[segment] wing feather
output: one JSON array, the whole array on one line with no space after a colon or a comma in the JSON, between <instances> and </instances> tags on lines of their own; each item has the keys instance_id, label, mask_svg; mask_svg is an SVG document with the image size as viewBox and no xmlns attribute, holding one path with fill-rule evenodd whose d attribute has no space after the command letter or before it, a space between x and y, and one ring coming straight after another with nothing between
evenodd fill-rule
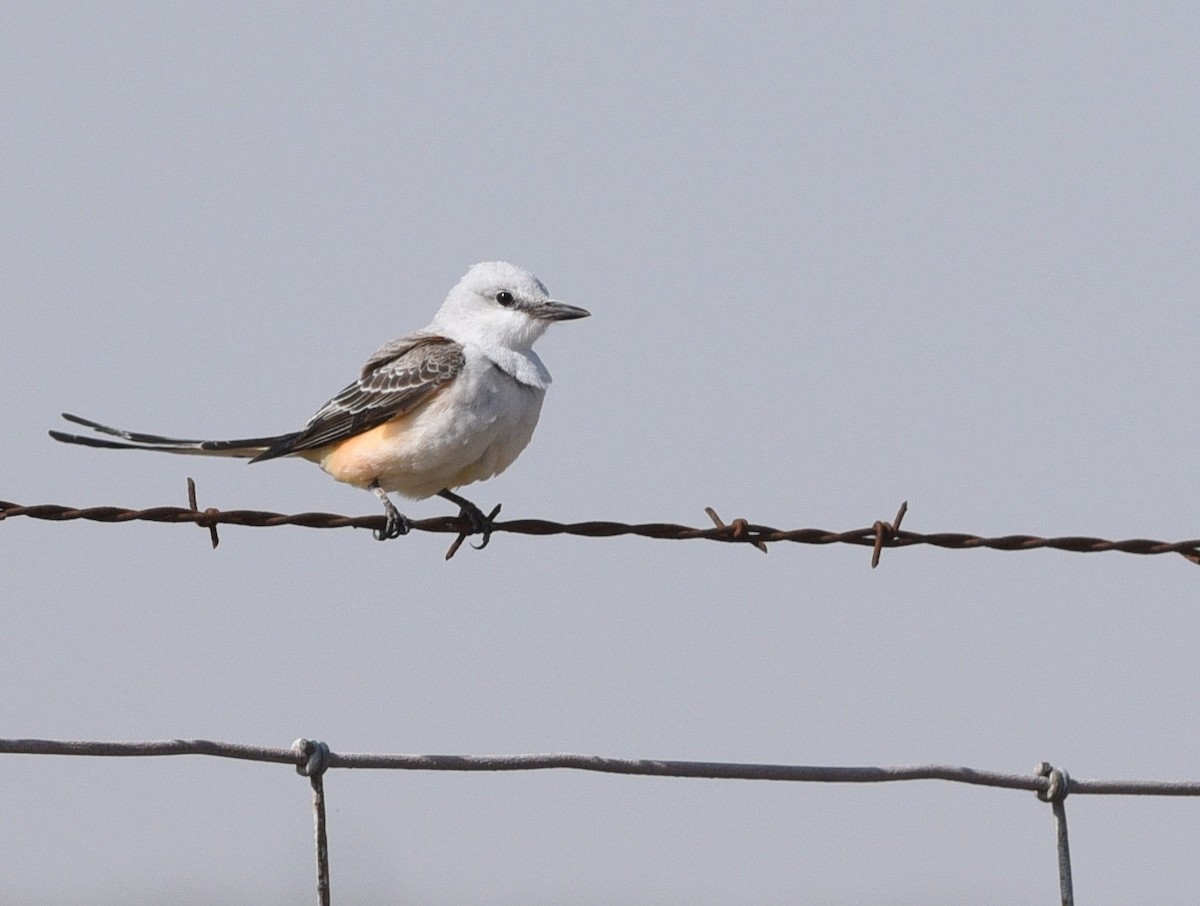
<instances>
[{"instance_id":1,"label":"wing feather","mask_svg":"<svg viewBox=\"0 0 1200 906\"><path fill-rule=\"evenodd\" d=\"M322 406L301 431L284 439L256 457L254 462L318 448L366 431L414 409L454 380L465 365L465 358L461 344L443 336L417 333L409 335L382 347L368 359L357 381L349 385Z\"/></svg>"}]
</instances>

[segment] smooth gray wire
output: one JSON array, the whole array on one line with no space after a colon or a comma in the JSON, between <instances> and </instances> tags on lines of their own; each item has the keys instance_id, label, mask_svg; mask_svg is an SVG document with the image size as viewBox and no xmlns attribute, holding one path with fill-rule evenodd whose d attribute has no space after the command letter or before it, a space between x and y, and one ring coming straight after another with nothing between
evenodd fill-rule
<instances>
[{"instance_id":1,"label":"smooth gray wire","mask_svg":"<svg viewBox=\"0 0 1200 906\"><path fill-rule=\"evenodd\" d=\"M314 828L317 874L318 906L331 906L329 860L323 782L323 776L329 766L329 748L326 743L298 737L290 748L292 752L302 760L295 766L298 774L309 777L313 793Z\"/></svg>"},{"instance_id":2,"label":"smooth gray wire","mask_svg":"<svg viewBox=\"0 0 1200 906\"><path fill-rule=\"evenodd\" d=\"M1038 798L1042 801L1051 803L1056 827L1056 839L1060 886L1060 898L1062 906L1074 906L1073 884L1065 803L1068 794L1074 791L1073 781L1065 770L1055 767L1050 763L1044 761L1035 766L1035 774L1047 778L1048 782L1047 790L1037 792Z\"/></svg>"},{"instance_id":3,"label":"smooth gray wire","mask_svg":"<svg viewBox=\"0 0 1200 906\"><path fill-rule=\"evenodd\" d=\"M616 758L583 754L559 753L496 755L448 755L349 753L328 752L327 768L450 771L509 771L563 769L627 775L833 783L875 783L932 780L1045 793L1052 780L1041 775L1008 773L943 764L883 766L818 766ZM74 741L35 739L0 739L0 754L59 755L111 757L144 757L196 755L298 765L310 759L291 748L275 748L197 739L142 741ZM1200 796L1200 781L1070 779L1070 793L1079 795Z\"/></svg>"},{"instance_id":4,"label":"smooth gray wire","mask_svg":"<svg viewBox=\"0 0 1200 906\"><path fill-rule=\"evenodd\" d=\"M300 738L288 749L207 740L89 741L33 739L0 739L0 754L65 755L88 757L149 757L196 755L261 762L292 764L300 774L309 778L312 786L317 864L318 904L326 906L330 903L328 844L326 832L323 775L330 769L457 771L461 772L566 769L626 775L832 783L873 783L932 780L1035 792L1040 800L1051 803L1055 819L1061 902L1065 906L1073 906L1073 886L1064 799L1069 795L1200 796L1200 781L1114 780L1077 780L1045 761L1038 764L1032 774L1015 774L942 764L883 766L820 766L612 758L586 754L556 753L485 756L353 753L335 753L324 743Z\"/></svg>"}]
</instances>

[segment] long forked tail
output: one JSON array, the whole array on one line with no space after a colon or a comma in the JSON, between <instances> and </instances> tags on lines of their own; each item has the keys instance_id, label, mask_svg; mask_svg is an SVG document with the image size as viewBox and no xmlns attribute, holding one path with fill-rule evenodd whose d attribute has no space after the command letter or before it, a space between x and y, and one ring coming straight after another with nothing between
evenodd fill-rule
<instances>
[{"instance_id":1,"label":"long forked tail","mask_svg":"<svg viewBox=\"0 0 1200 906\"><path fill-rule=\"evenodd\" d=\"M100 434L121 439L114 440L86 435L70 434L54 430L48 431L51 437L61 442L108 449L140 449L188 455L219 456L251 459L291 439L295 435L289 434L266 437L229 440L206 440L182 439L128 431L108 426L68 413L62 413L62 417L68 421L87 427Z\"/></svg>"}]
</instances>

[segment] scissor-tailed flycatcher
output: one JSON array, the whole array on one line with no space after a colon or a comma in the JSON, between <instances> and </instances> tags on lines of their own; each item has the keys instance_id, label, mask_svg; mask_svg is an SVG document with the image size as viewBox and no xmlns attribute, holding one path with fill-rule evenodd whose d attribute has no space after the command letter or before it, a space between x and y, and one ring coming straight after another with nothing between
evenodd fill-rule
<instances>
[{"instance_id":1,"label":"scissor-tailed flycatcher","mask_svg":"<svg viewBox=\"0 0 1200 906\"><path fill-rule=\"evenodd\" d=\"M322 406L300 431L274 436L221 441L180 439L120 430L65 413L65 419L121 441L49 431L56 440L101 448L153 450L181 454L247 458L253 462L295 455L316 463L336 480L373 491L384 505L388 521L374 536L381 541L408 533L411 525L386 496L390 492L417 499L438 495L456 504L486 545L491 523L475 505L450 490L500 473L515 460L531 439L551 376L531 346L553 322L587 317L590 312L550 298L544 285L532 274L505 261L474 264L449 293L429 326L384 345L365 362L358 379Z\"/></svg>"}]
</instances>

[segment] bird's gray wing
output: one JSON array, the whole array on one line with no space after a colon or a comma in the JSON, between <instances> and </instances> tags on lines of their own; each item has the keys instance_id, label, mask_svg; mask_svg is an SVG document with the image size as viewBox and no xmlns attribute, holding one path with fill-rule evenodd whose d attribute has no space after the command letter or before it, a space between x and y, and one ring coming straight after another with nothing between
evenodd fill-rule
<instances>
[{"instance_id":1,"label":"bird's gray wing","mask_svg":"<svg viewBox=\"0 0 1200 906\"><path fill-rule=\"evenodd\" d=\"M418 333L403 337L380 348L366 361L359 378L323 405L302 430L270 448L254 459L259 461L315 449L364 432L413 409L447 386L464 367L465 358L461 344L443 336Z\"/></svg>"}]
</instances>

